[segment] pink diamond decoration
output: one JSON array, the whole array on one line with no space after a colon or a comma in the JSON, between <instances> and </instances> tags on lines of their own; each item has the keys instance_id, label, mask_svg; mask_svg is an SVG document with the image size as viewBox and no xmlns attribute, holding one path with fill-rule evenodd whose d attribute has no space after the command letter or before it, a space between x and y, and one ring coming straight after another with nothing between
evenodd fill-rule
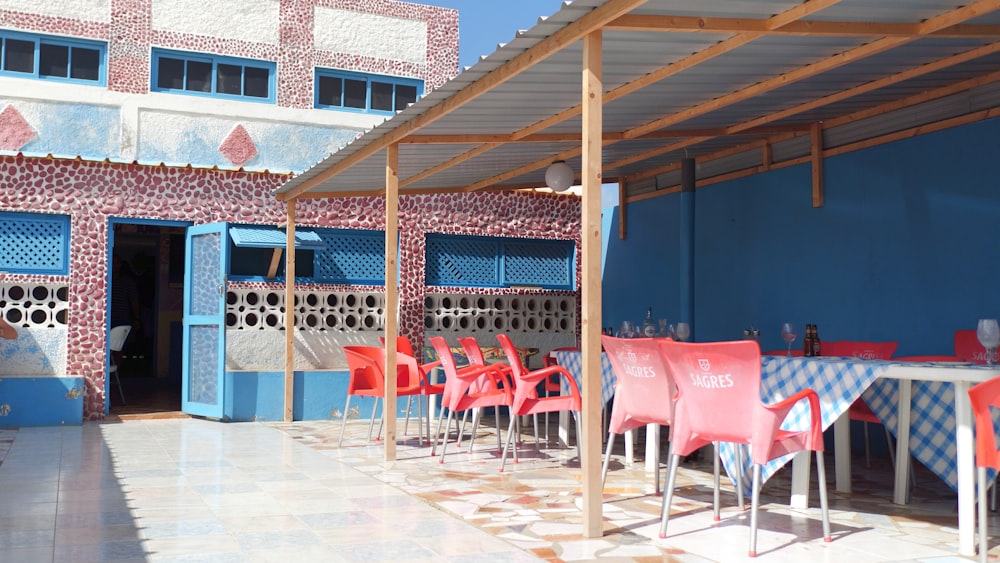
<instances>
[{"instance_id":1,"label":"pink diamond decoration","mask_svg":"<svg viewBox=\"0 0 1000 563\"><path fill-rule=\"evenodd\" d=\"M248 133L242 125L237 125L226 138L219 147L219 152L236 166L242 166L258 154L256 146Z\"/></svg>"},{"instance_id":2,"label":"pink diamond decoration","mask_svg":"<svg viewBox=\"0 0 1000 563\"><path fill-rule=\"evenodd\" d=\"M0 150L13 151L18 150L37 135L35 132L16 109L11 105L7 105L0 114Z\"/></svg>"}]
</instances>

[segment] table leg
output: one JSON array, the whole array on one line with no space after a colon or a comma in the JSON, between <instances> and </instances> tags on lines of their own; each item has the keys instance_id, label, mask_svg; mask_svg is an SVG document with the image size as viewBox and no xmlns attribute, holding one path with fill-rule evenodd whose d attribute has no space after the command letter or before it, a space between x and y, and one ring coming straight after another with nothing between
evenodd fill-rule
<instances>
[{"instance_id":1,"label":"table leg","mask_svg":"<svg viewBox=\"0 0 1000 563\"><path fill-rule=\"evenodd\" d=\"M907 497L910 457L909 454L909 442L911 422L912 381L908 379L899 379L898 410L895 477L894 490L894 504L906 505Z\"/></svg>"},{"instance_id":2,"label":"table leg","mask_svg":"<svg viewBox=\"0 0 1000 563\"><path fill-rule=\"evenodd\" d=\"M971 384L967 381L954 381L956 428L956 466L958 486L959 555L975 556L975 473L973 423L973 416L968 391Z\"/></svg>"},{"instance_id":3,"label":"table leg","mask_svg":"<svg viewBox=\"0 0 1000 563\"><path fill-rule=\"evenodd\" d=\"M792 462L792 473L791 496L789 504L793 508L803 509L808 507L810 474L811 470L811 451L807 450L796 452Z\"/></svg>"},{"instance_id":4,"label":"table leg","mask_svg":"<svg viewBox=\"0 0 1000 563\"><path fill-rule=\"evenodd\" d=\"M634 445L638 430L634 429L626 432L624 436L625 460L626 466L631 467L634 463Z\"/></svg>"},{"instance_id":5,"label":"table leg","mask_svg":"<svg viewBox=\"0 0 1000 563\"><path fill-rule=\"evenodd\" d=\"M648 424L646 428L645 468L647 472L655 472L659 461L660 426L657 424Z\"/></svg>"},{"instance_id":6,"label":"table leg","mask_svg":"<svg viewBox=\"0 0 1000 563\"><path fill-rule=\"evenodd\" d=\"M835 487L838 492L847 493L852 493L851 481L850 417L849 412L845 411L838 418L834 423L834 448L835 470Z\"/></svg>"}]
</instances>

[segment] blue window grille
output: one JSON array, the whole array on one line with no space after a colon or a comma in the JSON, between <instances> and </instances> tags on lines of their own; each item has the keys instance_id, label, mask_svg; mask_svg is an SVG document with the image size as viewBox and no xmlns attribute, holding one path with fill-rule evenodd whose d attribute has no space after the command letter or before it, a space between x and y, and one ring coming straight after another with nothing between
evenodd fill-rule
<instances>
[{"instance_id":1,"label":"blue window grille","mask_svg":"<svg viewBox=\"0 0 1000 563\"><path fill-rule=\"evenodd\" d=\"M314 229L326 246L325 250L315 253L314 271L315 278L318 282L360 285L384 285L385 263L385 235L384 231L327 229Z\"/></svg>"},{"instance_id":2,"label":"blue window grille","mask_svg":"<svg viewBox=\"0 0 1000 563\"><path fill-rule=\"evenodd\" d=\"M229 99L275 103L275 62L229 57L216 55L152 49L152 91L178 93Z\"/></svg>"},{"instance_id":3,"label":"blue window grille","mask_svg":"<svg viewBox=\"0 0 1000 563\"><path fill-rule=\"evenodd\" d=\"M3 272L57 275L69 275L69 266L70 218L66 216L23 213L0 213L0 268Z\"/></svg>"},{"instance_id":4,"label":"blue window grille","mask_svg":"<svg viewBox=\"0 0 1000 563\"><path fill-rule=\"evenodd\" d=\"M428 234L426 248L426 279L428 285L446 286L497 288L528 286L549 289L573 289L573 281L575 244L571 241L561 240L522 239Z\"/></svg>"},{"instance_id":5,"label":"blue window grille","mask_svg":"<svg viewBox=\"0 0 1000 563\"><path fill-rule=\"evenodd\" d=\"M366 113L391 114L406 108L410 104L415 102L423 93L423 81L414 79L322 69L316 69L314 89L314 104L316 108L346 110Z\"/></svg>"},{"instance_id":6,"label":"blue window grille","mask_svg":"<svg viewBox=\"0 0 1000 563\"><path fill-rule=\"evenodd\" d=\"M0 30L0 75L7 76L51 80L94 85L106 85L106 60L107 43L103 42Z\"/></svg>"}]
</instances>

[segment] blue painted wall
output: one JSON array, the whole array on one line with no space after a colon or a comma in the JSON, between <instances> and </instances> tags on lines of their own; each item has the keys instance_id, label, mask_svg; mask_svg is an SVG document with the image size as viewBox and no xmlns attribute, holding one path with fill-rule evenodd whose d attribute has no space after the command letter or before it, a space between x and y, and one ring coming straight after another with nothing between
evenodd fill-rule
<instances>
[{"instance_id":1,"label":"blue painted wall","mask_svg":"<svg viewBox=\"0 0 1000 563\"><path fill-rule=\"evenodd\" d=\"M830 158L825 161L825 206L811 207L811 168L804 164L696 190L694 336L699 341L741 338L743 329L753 324L760 329L763 350L785 348L778 331L783 321L796 322L801 333L806 323L818 323L822 339L899 340L897 355L951 354L954 330L975 327L978 317L1000 317L1000 120L992 120ZM679 310L680 195L669 195L628 205L628 240L617 239L617 215L611 223L603 285L603 326L618 326L623 319L639 321L651 305L655 316L677 321Z\"/></svg>"},{"instance_id":2,"label":"blue painted wall","mask_svg":"<svg viewBox=\"0 0 1000 563\"><path fill-rule=\"evenodd\" d=\"M0 427L5 428L39 426L82 425L83 407L84 383L82 377L0 377Z\"/></svg>"}]
</instances>

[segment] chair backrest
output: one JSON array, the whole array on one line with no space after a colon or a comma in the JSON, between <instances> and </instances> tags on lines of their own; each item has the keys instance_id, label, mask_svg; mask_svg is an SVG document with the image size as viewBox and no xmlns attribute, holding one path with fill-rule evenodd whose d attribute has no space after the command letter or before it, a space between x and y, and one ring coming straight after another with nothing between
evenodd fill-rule
<instances>
[{"instance_id":1,"label":"chair backrest","mask_svg":"<svg viewBox=\"0 0 1000 563\"><path fill-rule=\"evenodd\" d=\"M977 331L974 329L964 329L955 331L954 338L954 355L962 361L984 364L986 363L986 350L978 340Z\"/></svg>"},{"instance_id":2,"label":"chair backrest","mask_svg":"<svg viewBox=\"0 0 1000 563\"><path fill-rule=\"evenodd\" d=\"M385 351L383 347L369 346L344 346L344 350L350 372L349 393L362 390L384 390L385 358ZM415 359L397 351L397 393L411 393L415 390L419 390L421 383L420 375Z\"/></svg>"},{"instance_id":3,"label":"chair backrest","mask_svg":"<svg viewBox=\"0 0 1000 563\"><path fill-rule=\"evenodd\" d=\"M717 441L749 444L755 424L755 414L762 406L760 398L761 364L759 344L752 340L696 343L678 342L667 339L659 339L658 346L677 388L672 437L676 454L687 455L701 446Z\"/></svg>"},{"instance_id":4,"label":"chair backrest","mask_svg":"<svg viewBox=\"0 0 1000 563\"><path fill-rule=\"evenodd\" d=\"M471 365L486 365L484 355L478 341L473 337L462 337L458 339L460 344L464 350L467 358Z\"/></svg>"},{"instance_id":5,"label":"chair backrest","mask_svg":"<svg viewBox=\"0 0 1000 563\"><path fill-rule=\"evenodd\" d=\"M603 335L602 342L617 379L612 415L610 421L610 431L619 434L649 423L671 425L673 418L673 405L676 388L665 361L659 350L657 339L648 338L638 339L624 339Z\"/></svg>"},{"instance_id":6,"label":"chair backrest","mask_svg":"<svg viewBox=\"0 0 1000 563\"><path fill-rule=\"evenodd\" d=\"M497 339L500 343L506 357L510 370L510 376L517 393L516 401L519 404L526 399L533 399L538 397L538 392L535 385L520 385L520 380L530 372L522 363L520 354L508 335L499 332Z\"/></svg>"},{"instance_id":7,"label":"chair backrest","mask_svg":"<svg viewBox=\"0 0 1000 563\"><path fill-rule=\"evenodd\" d=\"M397 335L397 351L411 357L415 357L412 345L408 337L403 335ZM379 336L378 338L380 343L384 348L385 345L385 336Z\"/></svg>"},{"instance_id":8,"label":"chair backrest","mask_svg":"<svg viewBox=\"0 0 1000 563\"><path fill-rule=\"evenodd\" d=\"M825 356L835 356L852 357L862 359L871 359L886 360L891 358L898 346L898 342L894 341L878 342L839 340L837 341L824 341L822 344L822 354Z\"/></svg>"},{"instance_id":9,"label":"chair backrest","mask_svg":"<svg viewBox=\"0 0 1000 563\"><path fill-rule=\"evenodd\" d=\"M461 397L471 390L475 393L497 388L488 374L484 373L474 380L463 379L458 377L458 367L450 347L443 337L434 336L429 339L437 355L446 376L445 387L442 394L441 405L452 408L458 405Z\"/></svg>"},{"instance_id":10,"label":"chair backrest","mask_svg":"<svg viewBox=\"0 0 1000 563\"><path fill-rule=\"evenodd\" d=\"M120 325L112 328L109 335L108 344L110 351L119 352L121 351L128 336L131 330L131 325Z\"/></svg>"},{"instance_id":11,"label":"chair backrest","mask_svg":"<svg viewBox=\"0 0 1000 563\"><path fill-rule=\"evenodd\" d=\"M997 449L993 419L990 407L1000 407L1000 376L971 387L968 392L975 422L976 455L975 462L977 467L984 467L1000 469L1000 453Z\"/></svg>"}]
</instances>

